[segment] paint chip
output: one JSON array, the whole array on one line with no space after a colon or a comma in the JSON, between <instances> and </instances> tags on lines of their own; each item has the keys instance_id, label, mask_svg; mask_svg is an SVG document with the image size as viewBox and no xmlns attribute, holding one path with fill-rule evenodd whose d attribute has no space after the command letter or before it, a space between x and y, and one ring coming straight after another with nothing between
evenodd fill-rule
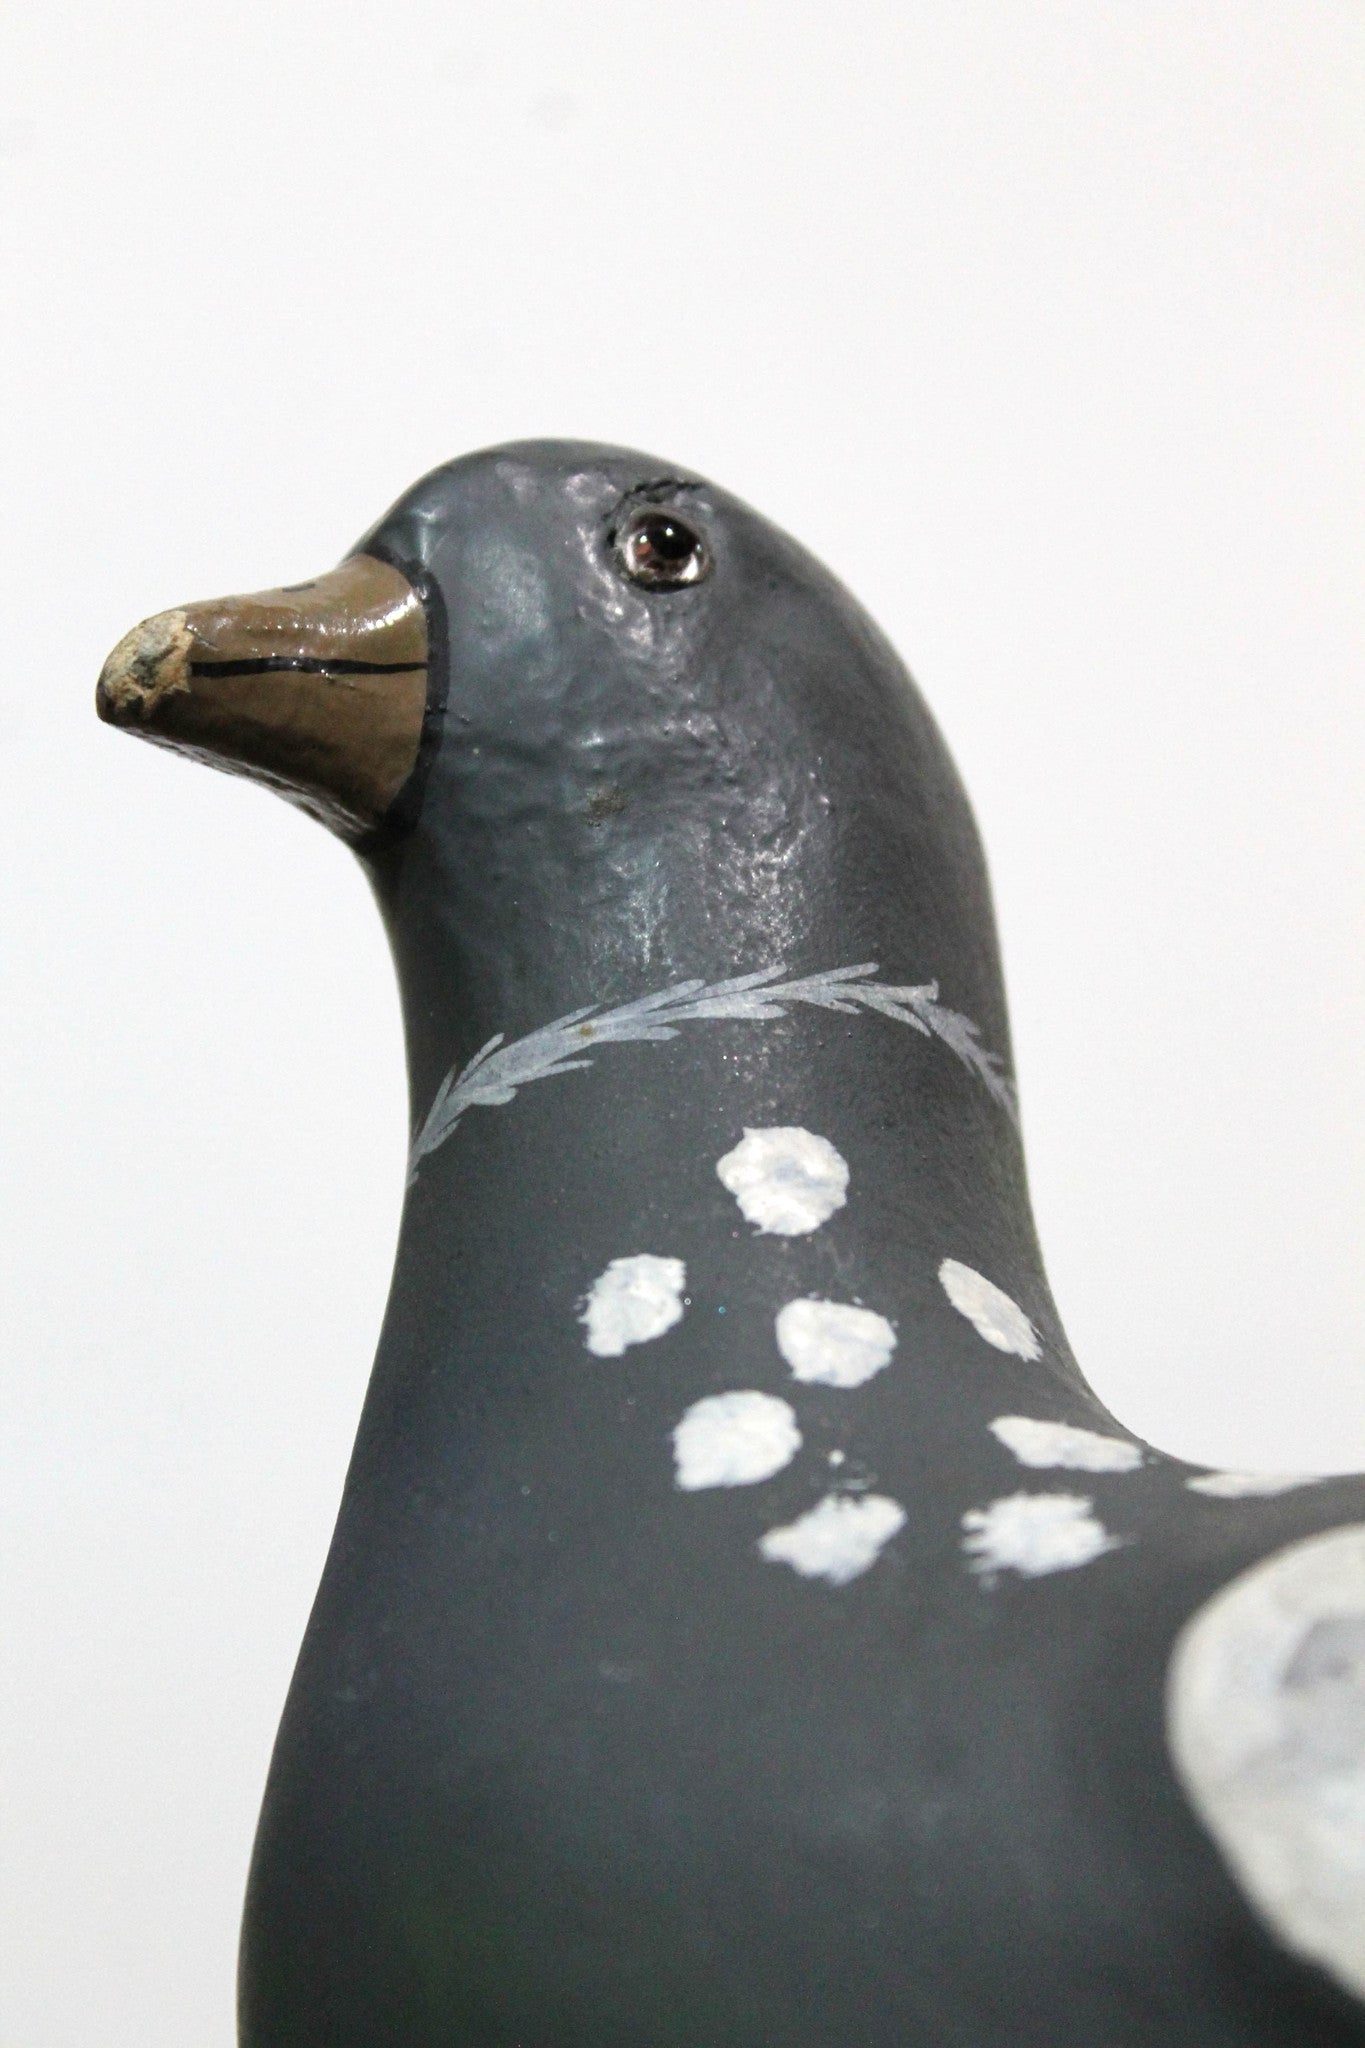
<instances>
[{"instance_id":1,"label":"paint chip","mask_svg":"<svg viewBox=\"0 0 1365 2048\"><path fill-rule=\"evenodd\" d=\"M579 1320L587 1326L586 1348L600 1358L620 1356L628 1346L655 1339L679 1322L683 1313L682 1294L686 1271L682 1260L643 1253L614 1259L594 1282Z\"/></svg>"},{"instance_id":2,"label":"paint chip","mask_svg":"<svg viewBox=\"0 0 1365 2048\"><path fill-rule=\"evenodd\" d=\"M673 1431L677 1486L684 1490L752 1484L770 1477L786 1465L803 1442L793 1410L785 1400L759 1391L741 1390L702 1398L689 1408Z\"/></svg>"},{"instance_id":3,"label":"paint chip","mask_svg":"<svg viewBox=\"0 0 1365 2048\"><path fill-rule=\"evenodd\" d=\"M861 1307L807 1298L790 1301L779 1311L775 1325L777 1346L797 1380L848 1389L862 1385L888 1364L896 1345L896 1335L890 1323L881 1315Z\"/></svg>"},{"instance_id":4,"label":"paint chip","mask_svg":"<svg viewBox=\"0 0 1365 2048\"><path fill-rule=\"evenodd\" d=\"M1213 1471L1186 1480L1188 1490L1216 1499L1234 1499L1252 1497L1273 1497L1303 1486L1319 1482L1328 1475L1314 1474L1263 1474L1233 1471Z\"/></svg>"},{"instance_id":5,"label":"paint chip","mask_svg":"<svg viewBox=\"0 0 1365 2048\"><path fill-rule=\"evenodd\" d=\"M1025 1466L1035 1469L1057 1468L1101 1472L1130 1472L1141 1467L1143 1454L1140 1445L1064 1423L1011 1415L996 1417L989 1425L992 1434Z\"/></svg>"},{"instance_id":6,"label":"paint chip","mask_svg":"<svg viewBox=\"0 0 1365 2048\"><path fill-rule=\"evenodd\" d=\"M741 1143L719 1160L715 1169L723 1185L734 1196L744 1217L762 1233L798 1236L815 1230L845 1203L849 1174L846 1163L831 1142L800 1127L745 1128Z\"/></svg>"},{"instance_id":7,"label":"paint chip","mask_svg":"<svg viewBox=\"0 0 1365 2048\"><path fill-rule=\"evenodd\" d=\"M889 1497L871 1494L854 1499L832 1494L822 1499L817 1506L790 1524L773 1529L760 1539L757 1547L766 1561L786 1563L803 1577L822 1578L839 1587L865 1572L876 1560L883 1547L903 1526L907 1517L900 1505Z\"/></svg>"},{"instance_id":8,"label":"paint chip","mask_svg":"<svg viewBox=\"0 0 1365 2048\"><path fill-rule=\"evenodd\" d=\"M972 1558L972 1570L987 1576L1008 1569L1030 1578L1082 1566L1117 1546L1120 1540L1108 1534L1091 1512L1090 1498L1062 1493L1032 1494L1020 1493L993 1501L985 1510L972 1510L963 1515L964 1548Z\"/></svg>"},{"instance_id":9,"label":"paint chip","mask_svg":"<svg viewBox=\"0 0 1365 2048\"><path fill-rule=\"evenodd\" d=\"M1041 1356L1041 1345L1031 1321L1007 1294L975 1270L955 1259L944 1259L939 1268L939 1279L952 1305L971 1322L985 1341L999 1350L1014 1353L1028 1361Z\"/></svg>"},{"instance_id":10,"label":"paint chip","mask_svg":"<svg viewBox=\"0 0 1365 2048\"><path fill-rule=\"evenodd\" d=\"M1189 1800L1255 1909L1290 1950L1323 1967L1356 1996L1365 1997L1365 1542L1365 1525L1356 1524L1308 1537L1260 1561L1213 1595L1185 1625L1172 1655L1167 1692L1167 1726L1172 1755Z\"/></svg>"}]
</instances>

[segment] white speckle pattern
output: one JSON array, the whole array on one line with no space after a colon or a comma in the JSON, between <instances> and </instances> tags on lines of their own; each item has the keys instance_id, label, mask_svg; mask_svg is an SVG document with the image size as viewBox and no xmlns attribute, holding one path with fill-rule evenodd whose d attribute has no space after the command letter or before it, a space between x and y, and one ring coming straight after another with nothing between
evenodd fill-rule
<instances>
[{"instance_id":1,"label":"white speckle pattern","mask_svg":"<svg viewBox=\"0 0 1365 2048\"><path fill-rule=\"evenodd\" d=\"M1252 1903L1288 1948L1322 1966L1356 1996L1365 1996L1365 1524L1311 1536L1263 1560L1216 1593L1186 1625L1175 1645L1167 1687L1167 1728L1176 1768L1193 1806Z\"/></svg>"},{"instance_id":2,"label":"white speckle pattern","mask_svg":"<svg viewBox=\"0 0 1365 2048\"><path fill-rule=\"evenodd\" d=\"M1140 1468L1143 1454L1140 1445L1064 1423L1010 1415L996 1418L988 1425L992 1433L1023 1465L1035 1469L1057 1468L1098 1472L1129 1472Z\"/></svg>"},{"instance_id":3,"label":"white speckle pattern","mask_svg":"<svg viewBox=\"0 0 1365 2048\"><path fill-rule=\"evenodd\" d=\"M1041 1345L1031 1321L1007 1294L975 1270L955 1259L943 1259L939 1269L939 1279L952 1305L971 1322L985 1341L997 1349L1031 1360L1041 1356Z\"/></svg>"},{"instance_id":4,"label":"white speckle pattern","mask_svg":"<svg viewBox=\"0 0 1365 2048\"><path fill-rule=\"evenodd\" d=\"M594 1282L580 1320L587 1326L586 1348L597 1357L620 1357L628 1346L655 1339L679 1322L683 1314L682 1292L685 1282L685 1267L682 1260L643 1253L614 1259Z\"/></svg>"},{"instance_id":5,"label":"white speckle pattern","mask_svg":"<svg viewBox=\"0 0 1365 2048\"><path fill-rule=\"evenodd\" d=\"M855 1306L812 1299L798 1299L785 1304L775 1321L777 1347L797 1380L847 1389L862 1385L887 1365L896 1346L896 1335L890 1323L880 1314Z\"/></svg>"},{"instance_id":6,"label":"white speckle pattern","mask_svg":"<svg viewBox=\"0 0 1365 2048\"><path fill-rule=\"evenodd\" d=\"M971 1555L973 1571L992 1576L1003 1569L1032 1577L1083 1566L1118 1545L1118 1539L1108 1534L1092 1513L1090 1498L1062 1493L1032 1494L1020 1493L994 1501L985 1510L971 1510L962 1517L965 1550Z\"/></svg>"},{"instance_id":7,"label":"white speckle pattern","mask_svg":"<svg viewBox=\"0 0 1365 2048\"><path fill-rule=\"evenodd\" d=\"M1189 1479L1186 1483L1189 1490L1215 1499L1236 1499L1250 1497L1272 1497L1321 1480L1325 1475L1283 1474L1262 1474L1232 1471L1214 1471Z\"/></svg>"},{"instance_id":8,"label":"white speckle pattern","mask_svg":"<svg viewBox=\"0 0 1365 2048\"><path fill-rule=\"evenodd\" d=\"M793 1410L786 1401L759 1391L745 1390L704 1397L691 1406L673 1431L677 1486L684 1490L752 1484L770 1478L791 1460L802 1441Z\"/></svg>"},{"instance_id":9,"label":"white speckle pattern","mask_svg":"<svg viewBox=\"0 0 1365 2048\"><path fill-rule=\"evenodd\" d=\"M735 1198L744 1217L763 1234L804 1235L818 1228L845 1203L849 1174L845 1161L828 1140L799 1127L746 1128L741 1143L719 1160L715 1169L723 1185Z\"/></svg>"},{"instance_id":10,"label":"white speckle pattern","mask_svg":"<svg viewBox=\"0 0 1365 2048\"><path fill-rule=\"evenodd\" d=\"M869 1494L856 1499L828 1494L817 1506L790 1524L772 1530L759 1540L758 1549L767 1562L784 1562L803 1577L822 1578L839 1587L865 1572L876 1560L883 1547L903 1526L907 1517L898 1503L886 1496Z\"/></svg>"}]
</instances>

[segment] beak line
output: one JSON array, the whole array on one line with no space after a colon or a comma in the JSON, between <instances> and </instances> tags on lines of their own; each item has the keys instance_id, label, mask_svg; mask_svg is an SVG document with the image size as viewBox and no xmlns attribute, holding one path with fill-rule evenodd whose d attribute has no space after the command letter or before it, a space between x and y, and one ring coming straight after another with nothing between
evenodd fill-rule
<instances>
[{"instance_id":1,"label":"beak line","mask_svg":"<svg viewBox=\"0 0 1365 2048\"><path fill-rule=\"evenodd\" d=\"M382 824L416 766L426 718L429 669L428 629L422 598L404 573L375 557L357 554L336 569L304 584L165 611L143 622L121 640L104 666L97 690L97 709L105 721L220 768L264 782L357 845Z\"/></svg>"}]
</instances>

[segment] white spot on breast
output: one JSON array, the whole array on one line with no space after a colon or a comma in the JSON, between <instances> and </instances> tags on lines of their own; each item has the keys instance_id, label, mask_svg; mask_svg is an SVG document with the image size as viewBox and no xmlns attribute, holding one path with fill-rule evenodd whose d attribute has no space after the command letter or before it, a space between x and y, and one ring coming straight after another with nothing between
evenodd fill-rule
<instances>
[{"instance_id":1,"label":"white spot on breast","mask_svg":"<svg viewBox=\"0 0 1365 2048\"><path fill-rule=\"evenodd\" d=\"M803 1442L793 1411L786 1401L759 1391L743 1390L706 1397L692 1404L673 1431L677 1486L684 1490L751 1484L769 1478L788 1463Z\"/></svg>"},{"instance_id":2,"label":"white spot on breast","mask_svg":"<svg viewBox=\"0 0 1365 2048\"><path fill-rule=\"evenodd\" d=\"M848 1389L861 1385L886 1366L896 1346L896 1335L890 1323L878 1313L855 1306L812 1299L797 1299L783 1306L775 1323L777 1345L797 1380Z\"/></svg>"},{"instance_id":3,"label":"white spot on breast","mask_svg":"<svg viewBox=\"0 0 1365 2048\"><path fill-rule=\"evenodd\" d=\"M1168 1733L1175 1764L1191 1802L1253 1904L1287 1947L1321 1965L1357 1996L1365 1996L1365 1524L1309 1537L1253 1566L1212 1597L1183 1629L1172 1656L1167 1693Z\"/></svg>"},{"instance_id":4,"label":"white spot on breast","mask_svg":"<svg viewBox=\"0 0 1365 2048\"><path fill-rule=\"evenodd\" d=\"M1188 1489L1212 1498L1233 1499L1248 1497L1272 1497L1320 1481L1325 1475L1281 1474L1261 1474L1231 1471L1214 1471L1189 1479L1186 1483Z\"/></svg>"},{"instance_id":5,"label":"white spot on breast","mask_svg":"<svg viewBox=\"0 0 1365 2048\"><path fill-rule=\"evenodd\" d=\"M1129 1472L1142 1466L1142 1451L1140 1445L1063 1423L1016 1416L1000 1416L988 1424L992 1433L1024 1465L1034 1469L1057 1468L1103 1472Z\"/></svg>"},{"instance_id":6,"label":"white spot on breast","mask_svg":"<svg viewBox=\"0 0 1365 2048\"><path fill-rule=\"evenodd\" d=\"M1083 1566L1119 1544L1092 1514L1090 1498L1060 1493L1038 1494L1020 1493L993 1502L984 1510L971 1510L963 1516L964 1548L973 1559L972 1570L989 1576L1006 1569L1031 1577Z\"/></svg>"},{"instance_id":7,"label":"white spot on breast","mask_svg":"<svg viewBox=\"0 0 1365 2048\"><path fill-rule=\"evenodd\" d=\"M952 1305L973 1324L984 1340L996 1348L1032 1361L1041 1355L1040 1342L1031 1321L1009 1296L975 1270L956 1260L945 1258L939 1269L939 1279Z\"/></svg>"},{"instance_id":8,"label":"white spot on breast","mask_svg":"<svg viewBox=\"0 0 1365 2048\"><path fill-rule=\"evenodd\" d=\"M600 1357L620 1356L628 1346L657 1338L682 1319L682 1292L685 1282L685 1265L680 1259L640 1254L614 1259L592 1285L581 1320L587 1327L587 1350Z\"/></svg>"},{"instance_id":9,"label":"white spot on breast","mask_svg":"<svg viewBox=\"0 0 1365 2048\"><path fill-rule=\"evenodd\" d=\"M844 1585L867 1570L875 1561L882 1548L903 1526L907 1517L899 1504L888 1497L869 1494L856 1499L828 1494L816 1507L790 1524L774 1529L761 1538L757 1547L766 1561L786 1563L802 1576L823 1578L835 1585Z\"/></svg>"},{"instance_id":10,"label":"white spot on breast","mask_svg":"<svg viewBox=\"0 0 1365 2048\"><path fill-rule=\"evenodd\" d=\"M800 1127L746 1128L741 1143L717 1162L716 1174L736 1200L744 1217L763 1233L794 1235L812 1232L845 1203L849 1174L845 1161L829 1141Z\"/></svg>"}]
</instances>

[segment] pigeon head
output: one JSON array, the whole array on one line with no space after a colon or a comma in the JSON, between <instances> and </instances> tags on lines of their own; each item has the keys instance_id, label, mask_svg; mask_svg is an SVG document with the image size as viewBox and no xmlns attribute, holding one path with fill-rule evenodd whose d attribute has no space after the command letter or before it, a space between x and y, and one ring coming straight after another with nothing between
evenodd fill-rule
<instances>
[{"instance_id":1,"label":"pigeon head","mask_svg":"<svg viewBox=\"0 0 1365 2048\"><path fill-rule=\"evenodd\" d=\"M940 977L998 1047L1005 1031L985 873L970 812L941 738L899 659L860 607L807 552L745 505L702 479L631 451L558 441L514 444L445 464L411 488L335 572L297 587L168 611L136 628L110 656L98 689L102 716L155 741L268 783L348 838L369 868L393 938L412 1023L451 1002L500 1028L688 977L877 960L896 979Z\"/></svg>"}]
</instances>

